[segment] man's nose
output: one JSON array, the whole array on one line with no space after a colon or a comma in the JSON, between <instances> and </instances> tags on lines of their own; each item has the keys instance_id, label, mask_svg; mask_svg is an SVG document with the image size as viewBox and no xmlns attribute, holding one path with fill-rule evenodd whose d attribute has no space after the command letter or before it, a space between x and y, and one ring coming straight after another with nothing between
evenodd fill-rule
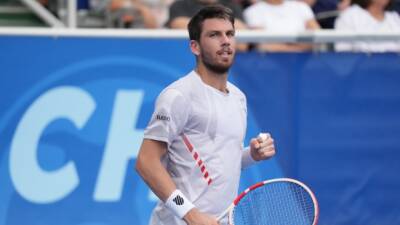
<instances>
[{"instance_id":1,"label":"man's nose","mask_svg":"<svg viewBox=\"0 0 400 225\"><path fill-rule=\"evenodd\" d=\"M231 44L231 40L229 36L225 34L224 33L221 37L221 41L222 45L228 45L229 46Z\"/></svg>"}]
</instances>

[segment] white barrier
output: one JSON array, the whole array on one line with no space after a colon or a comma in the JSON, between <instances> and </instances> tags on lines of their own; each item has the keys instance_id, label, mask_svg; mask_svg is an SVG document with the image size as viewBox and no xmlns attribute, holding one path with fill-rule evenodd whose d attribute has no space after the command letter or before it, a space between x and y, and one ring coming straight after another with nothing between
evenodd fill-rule
<instances>
[{"instance_id":1,"label":"white barrier","mask_svg":"<svg viewBox=\"0 0 400 225\"><path fill-rule=\"evenodd\" d=\"M347 32L331 30L323 30L298 33L280 32L280 33L264 31L265 30L237 30L237 38L239 42L251 42L255 43L264 42L295 42L322 43L332 43L340 41L344 41L348 42L355 41L372 41L386 41L390 40L395 41L400 41L400 32ZM177 39L187 39L188 35L186 30L154 29L134 29L130 30L124 29L77 29L55 28L34 28L0 27L0 36L38 36L61 37L91 37L114 38L124 38Z\"/></svg>"}]
</instances>

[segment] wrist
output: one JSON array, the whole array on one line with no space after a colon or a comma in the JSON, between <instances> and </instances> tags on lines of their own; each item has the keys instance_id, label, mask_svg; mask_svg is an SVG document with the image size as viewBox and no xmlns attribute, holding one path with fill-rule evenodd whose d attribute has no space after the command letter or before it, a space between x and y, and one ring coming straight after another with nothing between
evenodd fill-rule
<instances>
[{"instance_id":1,"label":"wrist","mask_svg":"<svg viewBox=\"0 0 400 225\"><path fill-rule=\"evenodd\" d=\"M258 154L255 152L258 150L254 149L252 150L251 150L249 154L251 156L249 156L252 160L253 163L255 163L259 161L260 161Z\"/></svg>"},{"instance_id":2,"label":"wrist","mask_svg":"<svg viewBox=\"0 0 400 225\"><path fill-rule=\"evenodd\" d=\"M176 216L182 219L190 210L194 208L194 207L193 203L189 201L185 195L178 189L176 189L167 199L165 202L166 207L170 209Z\"/></svg>"},{"instance_id":3,"label":"wrist","mask_svg":"<svg viewBox=\"0 0 400 225\"><path fill-rule=\"evenodd\" d=\"M252 152L250 148L251 147L246 147L242 154L242 168L245 168L252 165L257 163L257 159L256 161L253 155L252 156Z\"/></svg>"}]
</instances>

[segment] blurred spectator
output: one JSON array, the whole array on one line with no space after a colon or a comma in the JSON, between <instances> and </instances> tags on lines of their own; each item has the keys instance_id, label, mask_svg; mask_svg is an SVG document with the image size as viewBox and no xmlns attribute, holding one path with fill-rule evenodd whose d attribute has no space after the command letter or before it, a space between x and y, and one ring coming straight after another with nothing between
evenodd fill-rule
<instances>
[{"instance_id":1,"label":"blurred spectator","mask_svg":"<svg viewBox=\"0 0 400 225\"><path fill-rule=\"evenodd\" d=\"M391 3L390 0L356 0L354 4L344 11L337 19L335 23L335 29L340 31L373 32L378 33L381 31L400 31L400 17L398 13L393 11L389 11ZM389 51L400 52L400 41L353 41L355 42L337 43L334 48L338 51L354 51L377 52L384 52Z\"/></svg>"},{"instance_id":2,"label":"blurred spectator","mask_svg":"<svg viewBox=\"0 0 400 225\"><path fill-rule=\"evenodd\" d=\"M243 21L243 13L241 7L237 4L236 4L229 0L177 0L170 6L169 15L169 19L167 22L166 26L173 29L186 29L188 23L191 17L198 11L205 6L215 4L221 4L231 9L233 12L236 19L235 22L235 28L242 29L246 27Z\"/></svg>"},{"instance_id":3,"label":"blurred spectator","mask_svg":"<svg viewBox=\"0 0 400 225\"><path fill-rule=\"evenodd\" d=\"M333 29L335 20L339 14L339 13L345 9L350 6L350 0L317 0L314 5L310 5L312 8L315 14L316 19L320 25L323 29Z\"/></svg>"},{"instance_id":4,"label":"blurred spectator","mask_svg":"<svg viewBox=\"0 0 400 225\"><path fill-rule=\"evenodd\" d=\"M229 8L233 11L235 18L235 29L246 29L246 25L243 21L243 13L241 7L237 4L229 0L175 0L170 7L169 14L169 18L167 22L166 26L173 29L186 29L190 19L193 16L202 8L205 6L215 4L221 4ZM238 44L237 49L242 51L247 50L247 44Z\"/></svg>"},{"instance_id":5,"label":"blurred spectator","mask_svg":"<svg viewBox=\"0 0 400 225\"><path fill-rule=\"evenodd\" d=\"M40 4L44 6L47 10L53 14L53 15L58 16L58 11L60 6L59 5L59 0L37 0Z\"/></svg>"},{"instance_id":6,"label":"blurred spectator","mask_svg":"<svg viewBox=\"0 0 400 225\"><path fill-rule=\"evenodd\" d=\"M168 19L169 15L169 9L170 5L175 1L173 0L143 0L143 1L150 9L155 17L156 17L157 25L159 28L164 26Z\"/></svg>"},{"instance_id":7,"label":"blurred spectator","mask_svg":"<svg viewBox=\"0 0 400 225\"><path fill-rule=\"evenodd\" d=\"M303 32L307 30L316 30L321 28L315 19L312 10L307 4L302 1L269 0L263 0L252 5L245 9L244 14L245 20L250 27L256 29L264 29L273 32ZM266 43L257 45L257 49L261 51L301 51L310 50L314 47L310 44L298 43L277 43L275 44Z\"/></svg>"},{"instance_id":8,"label":"blurred spectator","mask_svg":"<svg viewBox=\"0 0 400 225\"><path fill-rule=\"evenodd\" d=\"M305 3L311 7L312 8L315 4L317 1L318 0L299 0Z\"/></svg>"},{"instance_id":9,"label":"blurred spectator","mask_svg":"<svg viewBox=\"0 0 400 225\"><path fill-rule=\"evenodd\" d=\"M240 6L241 6L242 9L245 9L251 5L256 3L257 2L259 1L257 0L233 0L233 2L234 2Z\"/></svg>"},{"instance_id":10,"label":"blurred spectator","mask_svg":"<svg viewBox=\"0 0 400 225\"><path fill-rule=\"evenodd\" d=\"M144 4L141 0L90 0L90 4L91 8L99 12L104 13L106 20L106 27L122 27L145 28L157 28L157 22L156 18L151 11L149 7Z\"/></svg>"},{"instance_id":11,"label":"blurred spectator","mask_svg":"<svg viewBox=\"0 0 400 225\"><path fill-rule=\"evenodd\" d=\"M393 8L399 15L400 13L400 0L394 0L393 3Z\"/></svg>"}]
</instances>

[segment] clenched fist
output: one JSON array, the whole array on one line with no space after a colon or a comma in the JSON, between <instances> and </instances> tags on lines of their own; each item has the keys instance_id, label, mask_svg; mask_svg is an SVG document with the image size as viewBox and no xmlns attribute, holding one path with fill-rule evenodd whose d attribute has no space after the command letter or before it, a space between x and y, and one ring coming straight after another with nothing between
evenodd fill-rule
<instances>
[{"instance_id":1,"label":"clenched fist","mask_svg":"<svg viewBox=\"0 0 400 225\"><path fill-rule=\"evenodd\" d=\"M270 134L268 133L260 133L258 137L256 138L251 139L250 144L250 153L252 158L256 161L258 161L268 159L275 155L275 150L274 141Z\"/></svg>"}]
</instances>

